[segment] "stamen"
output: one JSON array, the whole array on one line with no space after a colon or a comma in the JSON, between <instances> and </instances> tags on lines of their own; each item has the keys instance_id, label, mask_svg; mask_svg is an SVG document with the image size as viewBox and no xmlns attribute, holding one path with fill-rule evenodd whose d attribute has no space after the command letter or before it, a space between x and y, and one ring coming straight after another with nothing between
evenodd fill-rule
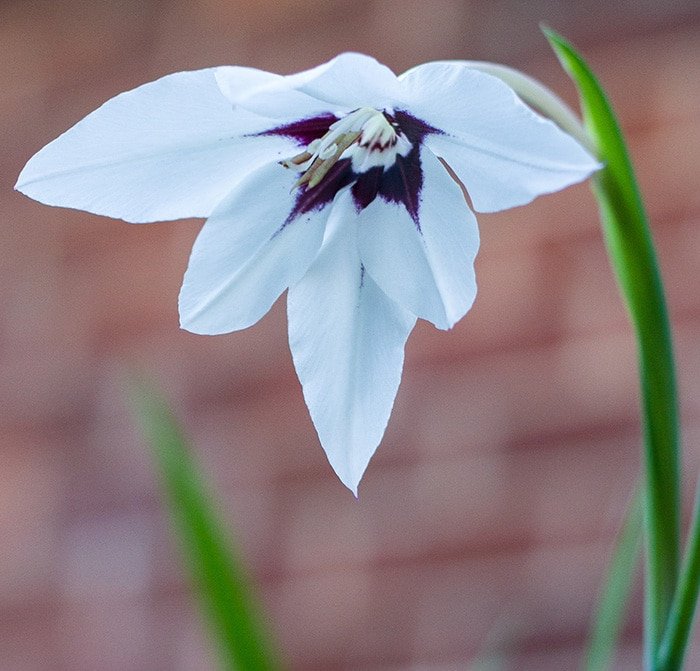
<instances>
[{"instance_id":1,"label":"stamen","mask_svg":"<svg viewBox=\"0 0 700 671\"><path fill-rule=\"evenodd\" d=\"M404 137L399 128L388 120L384 113L372 108L365 107L358 109L330 125L328 131L323 137L313 140L302 153L279 163L285 167L303 172L292 189L305 185L310 189L318 185L341 158L347 157L352 159L352 167L355 172L362 172L376 166L384 166L385 169L394 164L397 154L406 155L411 147L411 143Z\"/></svg>"},{"instance_id":2,"label":"stamen","mask_svg":"<svg viewBox=\"0 0 700 671\"><path fill-rule=\"evenodd\" d=\"M332 143L332 144L322 150L319 154L319 158L325 160L331 157L336 153L338 148L336 143Z\"/></svg>"},{"instance_id":3,"label":"stamen","mask_svg":"<svg viewBox=\"0 0 700 671\"><path fill-rule=\"evenodd\" d=\"M290 159L284 160L280 162L284 167L290 168L294 166L298 166L306 162L314 156L307 151L305 151L295 156Z\"/></svg>"}]
</instances>

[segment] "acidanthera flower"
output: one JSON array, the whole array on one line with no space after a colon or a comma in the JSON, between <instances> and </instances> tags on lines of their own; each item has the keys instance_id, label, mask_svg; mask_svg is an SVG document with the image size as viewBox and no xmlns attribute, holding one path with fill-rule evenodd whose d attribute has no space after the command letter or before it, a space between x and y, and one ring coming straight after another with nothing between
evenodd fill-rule
<instances>
[{"instance_id":1,"label":"acidanthera flower","mask_svg":"<svg viewBox=\"0 0 700 671\"><path fill-rule=\"evenodd\" d=\"M221 334L254 325L287 288L290 348L311 416L332 467L353 493L383 435L400 382L405 342L418 317L448 330L471 308L476 292L473 264L479 243L476 221L457 182L449 174L441 158L464 184L475 210L489 212L520 205L588 177L599 165L577 141L526 106L502 80L459 62L428 63L398 76L370 57L349 53L308 71L286 77L245 67L223 67L174 74L116 96L36 154L21 173L16 188L45 204L72 207L137 223L192 217L208 217L194 245L179 300L182 327L198 334Z\"/></svg>"}]
</instances>

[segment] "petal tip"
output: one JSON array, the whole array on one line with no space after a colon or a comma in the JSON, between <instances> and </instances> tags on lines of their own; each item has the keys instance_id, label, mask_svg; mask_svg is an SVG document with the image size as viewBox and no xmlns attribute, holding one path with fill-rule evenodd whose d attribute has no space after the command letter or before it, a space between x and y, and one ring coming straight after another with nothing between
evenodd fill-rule
<instances>
[{"instance_id":1,"label":"petal tip","mask_svg":"<svg viewBox=\"0 0 700 671\"><path fill-rule=\"evenodd\" d=\"M358 491L359 485L363 477L370 459L376 450L376 446L365 459L353 459L351 454L352 450L341 452L337 449L330 448L322 443L323 448L331 467L343 485L348 488L356 499L359 498Z\"/></svg>"},{"instance_id":2,"label":"petal tip","mask_svg":"<svg viewBox=\"0 0 700 671\"><path fill-rule=\"evenodd\" d=\"M13 188L14 190L22 192L23 175L25 171L26 165L19 174Z\"/></svg>"},{"instance_id":3,"label":"petal tip","mask_svg":"<svg viewBox=\"0 0 700 671\"><path fill-rule=\"evenodd\" d=\"M36 181L30 174L31 169L37 155L36 154L30 158L20 172L14 186L14 190L18 191L31 198L39 201L39 198L29 193L31 190L31 184Z\"/></svg>"},{"instance_id":4,"label":"petal tip","mask_svg":"<svg viewBox=\"0 0 700 671\"><path fill-rule=\"evenodd\" d=\"M222 332L221 331L217 332L214 328L204 326L196 318L192 318L184 315L182 309L180 309L179 324L180 329L196 335L216 335Z\"/></svg>"},{"instance_id":5,"label":"petal tip","mask_svg":"<svg viewBox=\"0 0 700 671\"><path fill-rule=\"evenodd\" d=\"M211 327L208 328L202 324L202 320L197 318L196 308L188 304L181 291L178 300L179 322L180 329L196 335L211 335L215 334Z\"/></svg>"},{"instance_id":6,"label":"petal tip","mask_svg":"<svg viewBox=\"0 0 700 671\"><path fill-rule=\"evenodd\" d=\"M362 474L358 477L350 477L346 475L342 475L336 470L336 474L341 482L353 495L355 499L359 499L358 488L359 488L359 484L362 478Z\"/></svg>"},{"instance_id":7,"label":"petal tip","mask_svg":"<svg viewBox=\"0 0 700 671\"><path fill-rule=\"evenodd\" d=\"M19 177L17 181L13 186L13 190L23 194L23 195L27 195L23 187L24 185L21 181Z\"/></svg>"}]
</instances>

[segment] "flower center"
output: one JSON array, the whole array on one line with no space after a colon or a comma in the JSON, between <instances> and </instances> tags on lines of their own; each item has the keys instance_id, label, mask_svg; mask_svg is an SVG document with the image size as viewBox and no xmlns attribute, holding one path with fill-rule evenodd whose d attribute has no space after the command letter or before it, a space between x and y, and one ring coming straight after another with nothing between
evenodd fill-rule
<instances>
[{"instance_id":1,"label":"flower center","mask_svg":"<svg viewBox=\"0 0 700 671\"><path fill-rule=\"evenodd\" d=\"M341 158L351 159L353 173L358 174L364 173L373 168L382 167L386 170L394 164L398 155L405 156L411 151L412 145L394 121L390 121L384 113L373 108L363 107L352 112L330 125L325 135L312 141L302 153L280 163L284 166L296 170L302 174L295 184L295 188L304 185L309 189L318 185Z\"/></svg>"}]
</instances>

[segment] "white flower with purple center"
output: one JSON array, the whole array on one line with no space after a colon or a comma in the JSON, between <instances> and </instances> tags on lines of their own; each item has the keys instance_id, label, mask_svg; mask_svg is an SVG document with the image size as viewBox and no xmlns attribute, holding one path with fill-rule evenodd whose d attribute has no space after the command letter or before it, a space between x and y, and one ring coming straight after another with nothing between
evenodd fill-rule
<instances>
[{"instance_id":1,"label":"white flower with purple center","mask_svg":"<svg viewBox=\"0 0 700 671\"><path fill-rule=\"evenodd\" d=\"M383 435L400 382L405 343L418 317L448 330L469 310L477 293L473 265L479 244L476 220L458 183L448 174L444 160L465 187L476 211L490 212L516 206L586 178L600 165L576 140L526 106L502 80L459 62L428 63L398 76L370 57L350 53L305 72L286 77L245 67L223 67L173 74L115 97L37 153L21 173L16 188L45 204L72 207L137 223L193 217L208 217L194 245L178 302L182 327L198 334L219 334L250 327L287 291L290 348L310 413L329 461L344 484L354 492Z\"/></svg>"}]
</instances>

